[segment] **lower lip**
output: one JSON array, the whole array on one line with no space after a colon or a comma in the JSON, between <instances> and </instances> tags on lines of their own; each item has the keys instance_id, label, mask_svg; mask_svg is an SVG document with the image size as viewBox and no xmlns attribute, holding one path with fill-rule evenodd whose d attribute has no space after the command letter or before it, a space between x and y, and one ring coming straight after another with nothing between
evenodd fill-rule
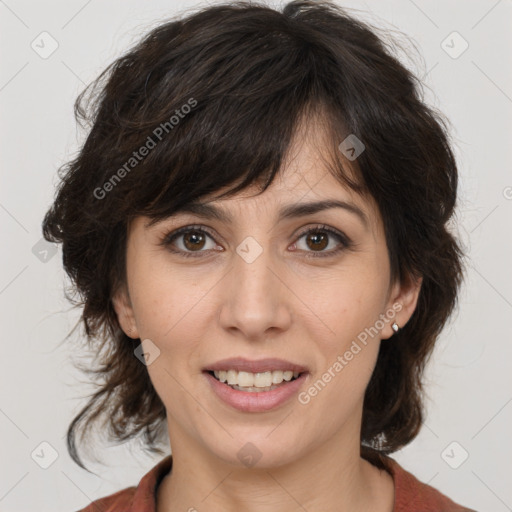
<instances>
[{"instance_id":1,"label":"lower lip","mask_svg":"<svg viewBox=\"0 0 512 512\"><path fill-rule=\"evenodd\" d=\"M204 372L205 375L212 388L219 398L234 408L246 412L264 412L278 407L284 403L297 393L306 379L307 373L303 373L295 380L289 381L270 391L251 392L236 390L218 380L208 372Z\"/></svg>"}]
</instances>

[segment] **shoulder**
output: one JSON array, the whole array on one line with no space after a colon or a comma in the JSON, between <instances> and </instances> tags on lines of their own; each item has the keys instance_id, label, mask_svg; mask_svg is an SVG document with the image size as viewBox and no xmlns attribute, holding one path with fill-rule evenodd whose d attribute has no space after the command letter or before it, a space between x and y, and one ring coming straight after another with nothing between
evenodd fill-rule
<instances>
[{"instance_id":1,"label":"shoulder","mask_svg":"<svg viewBox=\"0 0 512 512\"><path fill-rule=\"evenodd\" d=\"M160 461L143 476L137 487L134 486L128 487L115 493L92 502L86 507L76 512L154 512L156 505L156 492L159 484L166 474L171 470L172 464L172 456L170 455Z\"/></svg>"},{"instance_id":2,"label":"shoulder","mask_svg":"<svg viewBox=\"0 0 512 512\"><path fill-rule=\"evenodd\" d=\"M99 499L91 503L86 507L76 512L124 512L132 504L136 489L135 487L129 487L127 488L105 497Z\"/></svg>"},{"instance_id":3,"label":"shoulder","mask_svg":"<svg viewBox=\"0 0 512 512\"><path fill-rule=\"evenodd\" d=\"M418 480L414 475L407 471L391 458L386 459L389 472L392 474L395 486L395 499L394 512L476 512L476 511L456 503L433 487Z\"/></svg>"}]
</instances>

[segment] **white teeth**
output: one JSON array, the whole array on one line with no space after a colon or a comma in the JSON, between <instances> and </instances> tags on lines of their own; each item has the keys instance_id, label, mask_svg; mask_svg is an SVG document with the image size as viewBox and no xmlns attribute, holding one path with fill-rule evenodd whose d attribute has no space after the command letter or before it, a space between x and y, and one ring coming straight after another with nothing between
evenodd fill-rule
<instances>
[{"instance_id":1,"label":"white teeth","mask_svg":"<svg viewBox=\"0 0 512 512\"><path fill-rule=\"evenodd\" d=\"M275 371L271 372L268 373L271 373L272 384L280 384L284 379L284 372L282 371Z\"/></svg>"},{"instance_id":2,"label":"white teeth","mask_svg":"<svg viewBox=\"0 0 512 512\"><path fill-rule=\"evenodd\" d=\"M216 378L222 382L226 382L230 385L245 387L250 387L265 388L274 385L280 384L284 381L289 381L299 376L299 372L277 370L258 373L253 373L242 371L229 370L225 371L215 371L213 372Z\"/></svg>"},{"instance_id":3,"label":"white teeth","mask_svg":"<svg viewBox=\"0 0 512 512\"><path fill-rule=\"evenodd\" d=\"M240 386L247 387L252 387L254 384L254 374L242 371L238 372L238 380L237 384Z\"/></svg>"},{"instance_id":4,"label":"white teeth","mask_svg":"<svg viewBox=\"0 0 512 512\"><path fill-rule=\"evenodd\" d=\"M267 387L272 385L272 373L270 372L265 372L261 373L255 373L254 376L254 381L253 385L256 387Z\"/></svg>"}]
</instances>

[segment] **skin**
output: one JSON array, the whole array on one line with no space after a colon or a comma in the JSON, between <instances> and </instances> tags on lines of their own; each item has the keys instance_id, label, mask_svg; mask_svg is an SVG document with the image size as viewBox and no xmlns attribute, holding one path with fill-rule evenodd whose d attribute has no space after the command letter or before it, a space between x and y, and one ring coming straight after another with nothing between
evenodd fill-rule
<instances>
[{"instance_id":1,"label":"skin","mask_svg":"<svg viewBox=\"0 0 512 512\"><path fill-rule=\"evenodd\" d=\"M360 196L340 184L326 169L318 151L322 146L322 130L312 122L305 137L296 136L290 157L271 186L258 197L251 188L231 198L211 202L234 215L232 224L181 213L148 228L148 218L138 217L130 224L127 248L127 283L113 298L121 327L131 338L150 339L161 352L147 368L153 384L167 410L168 428L174 466L158 488L157 511L188 510L219 512L365 511L392 512L395 492L392 477L361 458L359 441L364 393L374 369L381 341L392 337L391 321L307 404L300 403L296 396L278 408L262 413L240 412L223 403L213 392L201 370L210 363L235 355L253 359L277 357L308 366L310 374L301 392L318 380L359 335L396 304L402 307L393 320L403 327L415 309L421 282L392 283L382 220L373 199ZM354 204L365 214L367 225L357 215L345 209L333 208L305 217L277 220L277 212L282 205L336 198ZM302 232L321 224L342 232L352 240L352 246L326 257L313 257L341 246L332 234L320 249ZM190 224L209 227L215 236L198 242L185 233L173 242L174 249L183 252L202 252L198 257L182 257L160 243L168 233ZM247 263L235 250L248 235L254 238L264 250L252 263ZM249 441L261 452L261 458L254 467L245 467L236 454Z\"/></svg>"}]
</instances>

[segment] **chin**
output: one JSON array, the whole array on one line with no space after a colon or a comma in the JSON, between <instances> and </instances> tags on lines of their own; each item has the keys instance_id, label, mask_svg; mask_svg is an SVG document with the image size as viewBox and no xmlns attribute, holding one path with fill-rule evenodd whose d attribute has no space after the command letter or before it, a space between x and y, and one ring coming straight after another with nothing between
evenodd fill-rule
<instances>
[{"instance_id":1,"label":"chin","mask_svg":"<svg viewBox=\"0 0 512 512\"><path fill-rule=\"evenodd\" d=\"M233 429L227 429L234 438L226 439L226 443L218 443L210 447L213 454L227 464L236 466L237 468L272 469L294 462L298 456L297 449L303 441L297 431L297 438L283 428L279 436L276 431L272 432L275 426L271 427L266 426L258 432L252 427L248 429L243 429L243 433L237 432Z\"/></svg>"}]
</instances>

